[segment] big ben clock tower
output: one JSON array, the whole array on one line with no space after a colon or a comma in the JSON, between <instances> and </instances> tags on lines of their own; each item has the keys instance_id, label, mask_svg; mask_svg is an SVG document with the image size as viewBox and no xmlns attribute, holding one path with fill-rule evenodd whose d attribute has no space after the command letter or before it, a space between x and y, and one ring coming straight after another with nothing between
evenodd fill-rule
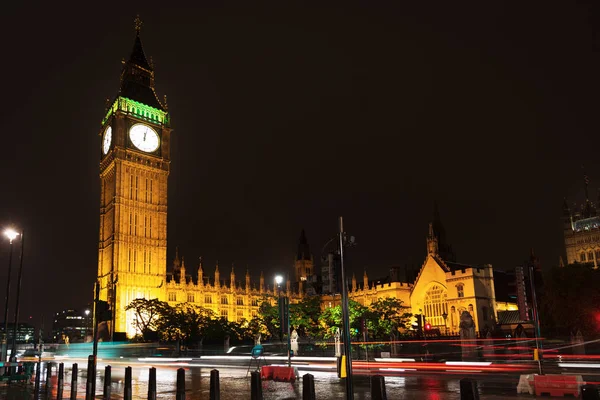
<instances>
[{"instance_id":1,"label":"big ben clock tower","mask_svg":"<svg viewBox=\"0 0 600 400\"><path fill-rule=\"evenodd\" d=\"M170 164L170 122L166 103L161 103L155 92L153 67L147 60L143 50L140 35L141 22L138 17L136 21L136 36L129 60L123 63L120 89L102 121L100 156L100 181L101 187L98 278L100 285L100 298L109 302L113 310L112 332L126 332L129 337L135 334L133 313L125 312L125 307L135 298L164 299L164 286L166 282L167 214L167 187Z\"/></svg>"}]
</instances>

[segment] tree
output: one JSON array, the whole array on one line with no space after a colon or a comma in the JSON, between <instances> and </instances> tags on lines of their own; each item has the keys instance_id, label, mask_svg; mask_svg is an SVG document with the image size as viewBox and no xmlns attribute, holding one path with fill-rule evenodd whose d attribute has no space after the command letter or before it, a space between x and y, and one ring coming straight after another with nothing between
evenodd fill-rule
<instances>
[{"instance_id":1,"label":"tree","mask_svg":"<svg viewBox=\"0 0 600 400\"><path fill-rule=\"evenodd\" d=\"M150 339L153 335L152 333L157 331L159 320L166 314L168 314L170 306L165 302L160 301L157 299L149 299L139 298L132 301L126 308L126 310L133 310L135 314L134 325L136 329L142 336L146 340Z\"/></svg>"},{"instance_id":2,"label":"tree","mask_svg":"<svg viewBox=\"0 0 600 400\"><path fill-rule=\"evenodd\" d=\"M392 339L397 337L400 332L400 329L404 330L409 328L410 321L412 314L407 311L408 307L404 306L402 300L395 298L382 298L371 304L368 311L364 316L367 320L366 324L369 331L369 336L374 339L386 340L392 336Z\"/></svg>"},{"instance_id":3,"label":"tree","mask_svg":"<svg viewBox=\"0 0 600 400\"><path fill-rule=\"evenodd\" d=\"M269 337L278 337L283 340L281 336L280 325L280 320L278 306L272 304L273 299L276 299L276 297L272 295L266 294L259 303L259 318L261 323L264 327L267 332Z\"/></svg>"},{"instance_id":4,"label":"tree","mask_svg":"<svg viewBox=\"0 0 600 400\"><path fill-rule=\"evenodd\" d=\"M342 320L343 315L341 305L336 305L338 306L326 308L319 317L319 321L323 330L323 338L327 339L333 337L335 334L336 327L341 330L343 325ZM349 300L348 307L349 305L349 316L350 332L351 336L356 336L360 330L360 318L367 314L368 308L353 300Z\"/></svg>"},{"instance_id":5,"label":"tree","mask_svg":"<svg viewBox=\"0 0 600 400\"><path fill-rule=\"evenodd\" d=\"M300 335L313 339L319 337L324 333L319 322L319 316L321 312L321 304L319 296L310 296L308 297L304 297L298 304L290 304L290 324L294 330L294 328L298 330Z\"/></svg>"},{"instance_id":6,"label":"tree","mask_svg":"<svg viewBox=\"0 0 600 400\"><path fill-rule=\"evenodd\" d=\"M183 342L188 346L201 341L204 337L207 328L216 316L212 310L186 303L180 303L173 307L168 307L158 320L157 324L157 328L164 340L175 340Z\"/></svg>"}]
</instances>

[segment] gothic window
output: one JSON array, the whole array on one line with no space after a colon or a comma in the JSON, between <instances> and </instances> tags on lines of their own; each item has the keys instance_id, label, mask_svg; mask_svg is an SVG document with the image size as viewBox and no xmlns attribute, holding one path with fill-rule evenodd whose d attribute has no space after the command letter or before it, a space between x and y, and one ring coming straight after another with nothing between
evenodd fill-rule
<instances>
[{"instance_id":1,"label":"gothic window","mask_svg":"<svg viewBox=\"0 0 600 400\"><path fill-rule=\"evenodd\" d=\"M150 216L149 219L149 237L152 238L152 216Z\"/></svg>"},{"instance_id":2,"label":"gothic window","mask_svg":"<svg viewBox=\"0 0 600 400\"><path fill-rule=\"evenodd\" d=\"M168 295L168 301L176 301L176 293L174 292L169 292Z\"/></svg>"},{"instance_id":3,"label":"gothic window","mask_svg":"<svg viewBox=\"0 0 600 400\"><path fill-rule=\"evenodd\" d=\"M192 303L194 303L195 300L194 295L195 294L187 294L187 302Z\"/></svg>"},{"instance_id":4,"label":"gothic window","mask_svg":"<svg viewBox=\"0 0 600 400\"><path fill-rule=\"evenodd\" d=\"M212 297L209 295L205 295L205 303L207 304L211 304L212 302Z\"/></svg>"},{"instance_id":5,"label":"gothic window","mask_svg":"<svg viewBox=\"0 0 600 400\"><path fill-rule=\"evenodd\" d=\"M586 255L585 253L581 253L580 256L580 260L581 262L585 262L586 260Z\"/></svg>"},{"instance_id":6,"label":"gothic window","mask_svg":"<svg viewBox=\"0 0 600 400\"><path fill-rule=\"evenodd\" d=\"M221 304L226 305L228 304L228 300L226 296L222 296L221 299Z\"/></svg>"},{"instance_id":7,"label":"gothic window","mask_svg":"<svg viewBox=\"0 0 600 400\"><path fill-rule=\"evenodd\" d=\"M134 248L133 253L133 271L136 272L137 256L137 252Z\"/></svg>"},{"instance_id":8,"label":"gothic window","mask_svg":"<svg viewBox=\"0 0 600 400\"><path fill-rule=\"evenodd\" d=\"M149 196L149 180L147 177L145 180L145 201L148 202Z\"/></svg>"},{"instance_id":9,"label":"gothic window","mask_svg":"<svg viewBox=\"0 0 600 400\"><path fill-rule=\"evenodd\" d=\"M146 216L144 216L144 237L147 237L147 233L148 233L147 227L148 217Z\"/></svg>"},{"instance_id":10,"label":"gothic window","mask_svg":"<svg viewBox=\"0 0 600 400\"><path fill-rule=\"evenodd\" d=\"M251 315L253 318L257 317L257 312L256 311L252 311L251 314Z\"/></svg>"},{"instance_id":11,"label":"gothic window","mask_svg":"<svg viewBox=\"0 0 600 400\"><path fill-rule=\"evenodd\" d=\"M252 306L257 307L258 305L258 299L252 299Z\"/></svg>"},{"instance_id":12,"label":"gothic window","mask_svg":"<svg viewBox=\"0 0 600 400\"><path fill-rule=\"evenodd\" d=\"M130 175L129 196L130 199L133 199L133 175Z\"/></svg>"},{"instance_id":13,"label":"gothic window","mask_svg":"<svg viewBox=\"0 0 600 400\"><path fill-rule=\"evenodd\" d=\"M133 221L133 216L131 212L129 214L129 235L133 234L132 233Z\"/></svg>"},{"instance_id":14,"label":"gothic window","mask_svg":"<svg viewBox=\"0 0 600 400\"><path fill-rule=\"evenodd\" d=\"M242 310L238 310L237 313L237 322L242 322L243 318L244 319L243 315L243 311Z\"/></svg>"},{"instance_id":15,"label":"gothic window","mask_svg":"<svg viewBox=\"0 0 600 400\"><path fill-rule=\"evenodd\" d=\"M589 262L593 262L594 258L593 257L593 252L588 252L588 260Z\"/></svg>"},{"instance_id":16,"label":"gothic window","mask_svg":"<svg viewBox=\"0 0 600 400\"><path fill-rule=\"evenodd\" d=\"M237 300L237 305L239 306L243 306L244 304L243 299L242 297L238 297Z\"/></svg>"},{"instance_id":17,"label":"gothic window","mask_svg":"<svg viewBox=\"0 0 600 400\"><path fill-rule=\"evenodd\" d=\"M131 272L132 260L132 251L130 247L128 250L128 272Z\"/></svg>"},{"instance_id":18,"label":"gothic window","mask_svg":"<svg viewBox=\"0 0 600 400\"><path fill-rule=\"evenodd\" d=\"M149 202L152 203L153 186L153 181L154 180L150 179L149 196Z\"/></svg>"},{"instance_id":19,"label":"gothic window","mask_svg":"<svg viewBox=\"0 0 600 400\"><path fill-rule=\"evenodd\" d=\"M133 234L136 235L137 235L138 216L136 213L134 216L134 229Z\"/></svg>"},{"instance_id":20,"label":"gothic window","mask_svg":"<svg viewBox=\"0 0 600 400\"><path fill-rule=\"evenodd\" d=\"M138 176L136 176L135 179L135 200L138 200Z\"/></svg>"},{"instance_id":21,"label":"gothic window","mask_svg":"<svg viewBox=\"0 0 600 400\"><path fill-rule=\"evenodd\" d=\"M444 319L442 316L445 312L447 315L447 302L446 304L447 292L443 287L434 284L427 292L425 295L423 313L425 316L426 320L434 326L444 326Z\"/></svg>"},{"instance_id":22,"label":"gothic window","mask_svg":"<svg viewBox=\"0 0 600 400\"><path fill-rule=\"evenodd\" d=\"M474 309L472 304L469 304L468 306L468 310L472 317L474 317L473 313Z\"/></svg>"},{"instance_id":23,"label":"gothic window","mask_svg":"<svg viewBox=\"0 0 600 400\"><path fill-rule=\"evenodd\" d=\"M148 273L151 274L151 254L152 254L150 250L148 252Z\"/></svg>"},{"instance_id":24,"label":"gothic window","mask_svg":"<svg viewBox=\"0 0 600 400\"><path fill-rule=\"evenodd\" d=\"M228 318L228 311L226 310L221 310L220 313L221 317L226 318Z\"/></svg>"},{"instance_id":25,"label":"gothic window","mask_svg":"<svg viewBox=\"0 0 600 400\"><path fill-rule=\"evenodd\" d=\"M146 269L147 255L145 250L143 253L143 272L146 273Z\"/></svg>"},{"instance_id":26,"label":"gothic window","mask_svg":"<svg viewBox=\"0 0 600 400\"><path fill-rule=\"evenodd\" d=\"M464 297L464 284L457 284L456 286L458 295L456 295L460 298Z\"/></svg>"}]
</instances>

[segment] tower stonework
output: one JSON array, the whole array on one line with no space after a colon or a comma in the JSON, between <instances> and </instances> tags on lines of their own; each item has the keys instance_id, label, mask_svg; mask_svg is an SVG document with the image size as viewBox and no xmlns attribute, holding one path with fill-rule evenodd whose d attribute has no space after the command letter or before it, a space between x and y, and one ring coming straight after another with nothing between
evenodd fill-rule
<instances>
[{"instance_id":1,"label":"tower stonework","mask_svg":"<svg viewBox=\"0 0 600 400\"><path fill-rule=\"evenodd\" d=\"M100 159L100 182L101 186L98 279L100 283L100 298L109 302L113 311L112 332L125 332L130 336L135 333L133 312L126 312L125 307L135 298L165 299L167 235L167 190L170 165L170 123L167 108L157 97L154 87L154 71L144 54L137 24L137 33L129 60L123 63L120 90L106 111L99 134L101 138Z\"/></svg>"},{"instance_id":2,"label":"tower stonework","mask_svg":"<svg viewBox=\"0 0 600 400\"><path fill-rule=\"evenodd\" d=\"M304 230L302 229L299 241L298 246L297 256L295 262L295 282L305 281L312 277L314 273L314 262L312 254L311 254Z\"/></svg>"}]
</instances>

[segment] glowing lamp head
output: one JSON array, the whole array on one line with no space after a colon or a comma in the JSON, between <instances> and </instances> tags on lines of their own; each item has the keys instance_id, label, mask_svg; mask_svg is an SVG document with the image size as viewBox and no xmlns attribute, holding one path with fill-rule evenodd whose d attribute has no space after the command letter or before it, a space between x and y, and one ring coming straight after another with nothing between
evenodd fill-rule
<instances>
[{"instance_id":1,"label":"glowing lamp head","mask_svg":"<svg viewBox=\"0 0 600 400\"><path fill-rule=\"evenodd\" d=\"M12 244L12 242L19 234L14 229L8 228L10 229L6 229L4 233L5 235L9 240Z\"/></svg>"},{"instance_id":2,"label":"glowing lamp head","mask_svg":"<svg viewBox=\"0 0 600 400\"><path fill-rule=\"evenodd\" d=\"M275 281L278 285L282 283L283 281L283 277L278 275L278 276L275 277Z\"/></svg>"},{"instance_id":3,"label":"glowing lamp head","mask_svg":"<svg viewBox=\"0 0 600 400\"><path fill-rule=\"evenodd\" d=\"M430 323L426 323L424 327L426 331L427 331L431 330L431 326L432 327Z\"/></svg>"},{"instance_id":4,"label":"glowing lamp head","mask_svg":"<svg viewBox=\"0 0 600 400\"><path fill-rule=\"evenodd\" d=\"M90 312L90 311L91 310L87 309L84 311L86 316L89 316Z\"/></svg>"}]
</instances>

